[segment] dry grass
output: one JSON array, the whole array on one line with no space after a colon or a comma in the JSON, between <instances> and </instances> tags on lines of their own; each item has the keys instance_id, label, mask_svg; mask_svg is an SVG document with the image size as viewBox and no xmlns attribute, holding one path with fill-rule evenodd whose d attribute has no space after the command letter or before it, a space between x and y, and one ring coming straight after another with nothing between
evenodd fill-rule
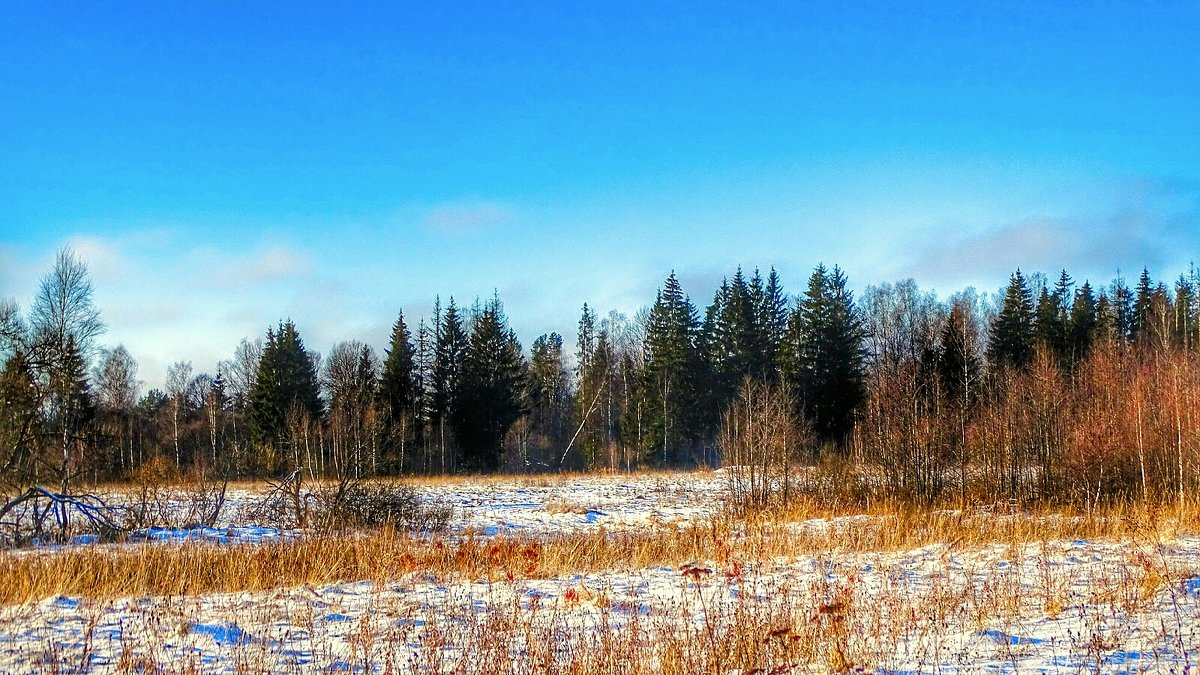
<instances>
[{"instance_id":1,"label":"dry grass","mask_svg":"<svg viewBox=\"0 0 1200 675\"><path fill-rule=\"evenodd\" d=\"M647 532L595 532L536 537L465 538L455 541L415 537L389 530L344 536L316 535L272 543L232 545L199 543L69 548L58 552L0 552L0 604L22 603L57 594L97 598L248 591L350 580L388 581L418 570L446 578L499 580L549 578L563 575L709 561L721 567L735 564L758 564L782 557L900 551L941 543L951 550L996 543L1014 545L1066 539L1159 541L1197 530L1200 513L1193 505L1183 510L1117 506L1100 513L1045 512L1000 514L990 510L944 511L881 503L852 516L815 503L794 505L786 518L777 515L739 519L724 513L699 524L683 526L660 525Z\"/></svg>"},{"instance_id":2,"label":"dry grass","mask_svg":"<svg viewBox=\"0 0 1200 675\"><path fill-rule=\"evenodd\" d=\"M974 570L921 585L871 585L858 576L861 558L850 553L830 561L830 571L803 576L729 575L689 566L680 571L677 593L642 612L637 597L609 595L609 589L579 585L556 599L531 600L523 581L497 581L482 598L469 592L449 593L422 607L412 604L413 593L378 592L344 629L330 630L304 590L293 591L284 602L266 599L230 613L256 640L234 650L224 649L223 670L245 673L298 672L322 668L371 672L526 673L701 673L734 671L768 673L835 672L881 669L937 670L944 664L966 668L980 661L1014 663L1030 646L1009 641L1004 631L1019 631L1022 617L1037 616L1043 594L1060 594L1062 603L1075 608L1082 630L1055 646L1058 654L1084 671L1101 670L1102 658L1139 630L1127 622L1157 616L1155 607L1176 597L1167 592L1182 572L1145 556L1155 547L1131 547L1128 561L1106 570L1050 569L1029 588L1027 575L1012 567L992 574L982 584L971 581ZM200 613L184 603L163 605L127 620L118 672L195 672L205 669L196 660L161 658L188 641ZM41 671L74 671L100 643L90 644L90 633L74 644L48 641L42 653L29 655ZM512 542L469 549L478 564L492 553L501 560L529 559L529 548ZM303 637L289 641L288 651L312 655L307 668L266 644L298 627ZM1193 650L1183 641L1196 638L1182 620L1162 627L1160 639ZM1027 564L1049 561L1050 551L1024 558ZM984 630L995 634L996 639L978 639Z\"/></svg>"}]
</instances>

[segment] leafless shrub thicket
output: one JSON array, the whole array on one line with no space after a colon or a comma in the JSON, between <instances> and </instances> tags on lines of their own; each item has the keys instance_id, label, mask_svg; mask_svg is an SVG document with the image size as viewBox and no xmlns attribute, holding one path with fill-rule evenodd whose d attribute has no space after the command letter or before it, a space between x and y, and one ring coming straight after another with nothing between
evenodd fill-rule
<instances>
[{"instance_id":1,"label":"leafless shrub thicket","mask_svg":"<svg viewBox=\"0 0 1200 675\"><path fill-rule=\"evenodd\" d=\"M786 386L766 384L747 378L740 387L734 401L726 412L719 433L719 441L729 482L730 495L735 506L748 509L767 507L776 504L786 505L796 487L792 469L801 453L812 444L810 429L793 407L793 397Z\"/></svg>"},{"instance_id":2,"label":"leafless shrub thicket","mask_svg":"<svg viewBox=\"0 0 1200 675\"><path fill-rule=\"evenodd\" d=\"M447 530L452 514L452 505L423 500L415 488L400 483L370 482L346 478L336 483L320 483L307 487L298 471L283 480L272 484L272 489L261 499L244 507L238 517L246 522L285 529L302 528L323 532L358 528L373 529L389 529L417 533L435 533Z\"/></svg>"}]
</instances>

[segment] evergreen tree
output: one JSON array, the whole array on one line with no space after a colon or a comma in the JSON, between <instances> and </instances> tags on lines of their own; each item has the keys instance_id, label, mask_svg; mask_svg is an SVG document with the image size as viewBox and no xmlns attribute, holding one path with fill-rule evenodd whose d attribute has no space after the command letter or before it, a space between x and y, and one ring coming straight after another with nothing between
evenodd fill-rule
<instances>
[{"instance_id":1,"label":"evergreen tree","mask_svg":"<svg viewBox=\"0 0 1200 675\"><path fill-rule=\"evenodd\" d=\"M79 470L84 457L90 425L96 414L96 407L87 377L87 368L85 359L73 336L68 334L64 349L50 374L48 405L46 417L46 429L53 437L48 445L57 447L61 454L57 475L62 493L68 492L69 481Z\"/></svg>"},{"instance_id":2,"label":"evergreen tree","mask_svg":"<svg viewBox=\"0 0 1200 675\"><path fill-rule=\"evenodd\" d=\"M697 336L700 327L697 312L672 272L659 292L650 313L645 340L645 356L644 381L646 396L647 433L644 437L648 444L645 450L663 466L676 465L686 460L686 448L701 435L696 419L704 414L697 406L702 369L702 357L697 348Z\"/></svg>"},{"instance_id":3,"label":"evergreen tree","mask_svg":"<svg viewBox=\"0 0 1200 675\"><path fill-rule=\"evenodd\" d=\"M1034 321L1034 340L1035 348L1043 350L1053 356L1058 356L1061 339L1058 308L1047 288L1043 285L1036 307Z\"/></svg>"},{"instance_id":4,"label":"evergreen tree","mask_svg":"<svg viewBox=\"0 0 1200 675\"><path fill-rule=\"evenodd\" d=\"M1155 289L1147 269L1145 267L1139 277L1133 302L1132 318L1129 327L1129 338L1131 342L1147 341L1151 338L1152 318L1152 306Z\"/></svg>"},{"instance_id":5,"label":"evergreen tree","mask_svg":"<svg viewBox=\"0 0 1200 675\"><path fill-rule=\"evenodd\" d=\"M468 340L464 324L452 297L447 308L440 318L435 339L432 390L431 422L438 450L440 470L444 472L454 469L455 463L453 438L454 418L459 402Z\"/></svg>"},{"instance_id":6,"label":"evergreen tree","mask_svg":"<svg viewBox=\"0 0 1200 675\"><path fill-rule=\"evenodd\" d=\"M475 318L465 353L459 399L453 415L457 439L462 446L465 465L472 470L492 471L499 468L504 439L510 428L528 409L524 396L526 389L526 366L515 333L509 328L499 298L493 298Z\"/></svg>"},{"instance_id":7,"label":"evergreen tree","mask_svg":"<svg viewBox=\"0 0 1200 675\"><path fill-rule=\"evenodd\" d=\"M750 375L761 377L766 339L758 324L759 314L758 309L763 291L760 287L756 293L746 282L740 267L731 281L725 280L706 313L705 325L699 336L707 342L701 346L707 356L712 376L712 412L719 416L731 400L742 379Z\"/></svg>"},{"instance_id":8,"label":"evergreen tree","mask_svg":"<svg viewBox=\"0 0 1200 675\"><path fill-rule=\"evenodd\" d=\"M842 270L835 266L832 271L819 264L811 276L805 293L790 317L783 349L781 369L785 377L796 385L805 415L811 420L815 432L821 441L843 444L852 430L857 413L865 400L866 357L863 345L865 331Z\"/></svg>"},{"instance_id":9,"label":"evergreen tree","mask_svg":"<svg viewBox=\"0 0 1200 675\"><path fill-rule=\"evenodd\" d=\"M1190 277L1181 274L1175 285L1175 293L1173 325L1173 343L1177 346L1190 350L1195 344L1197 297L1197 289ZM1194 277L1194 266L1192 272Z\"/></svg>"},{"instance_id":10,"label":"evergreen tree","mask_svg":"<svg viewBox=\"0 0 1200 675\"><path fill-rule=\"evenodd\" d=\"M1113 333L1112 337L1123 344L1135 338L1136 327L1133 294L1125 284L1123 277L1119 275L1112 283L1109 299L1113 318Z\"/></svg>"},{"instance_id":11,"label":"evergreen tree","mask_svg":"<svg viewBox=\"0 0 1200 675\"><path fill-rule=\"evenodd\" d=\"M43 429L39 396L33 370L23 352L17 351L6 362L0 374L0 479L6 486L23 487L34 481L35 464Z\"/></svg>"},{"instance_id":12,"label":"evergreen tree","mask_svg":"<svg viewBox=\"0 0 1200 675\"><path fill-rule=\"evenodd\" d=\"M990 363L995 367L1005 366L1019 369L1030 362L1033 356L1034 340L1034 310L1031 292L1019 268L1010 279L1000 311L993 324L987 354Z\"/></svg>"},{"instance_id":13,"label":"evergreen tree","mask_svg":"<svg viewBox=\"0 0 1200 675\"><path fill-rule=\"evenodd\" d=\"M435 436L433 423L434 397L435 330L431 329L423 318L418 325L415 349L416 368L414 378L416 403L414 408L416 433L422 452L420 462L421 471L428 473L432 471L434 456L432 450L432 444Z\"/></svg>"},{"instance_id":14,"label":"evergreen tree","mask_svg":"<svg viewBox=\"0 0 1200 675\"><path fill-rule=\"evenodd\" d=\"M1070 333L1071 355L1072 360L1076 362L1083 360L1089 353L1095 341L1098 323L1098 315L1097 300L1089 283L1085 282L1075 294L1070 317Z\"/></svg>"},{"instance_id":15,"label":"evergreen tree","mask_svg":"<svg viewBox=\"0 0 1200 675\"><path fill-rule=\"evenodd\" d=\"M608 381L608 370L611 364L607 358L607 351L602 341L598 339L595 313L585 302L578 326L575 376L578 383L574 406L576 415L581 425L576 441L588 466L592 467L604 441L602 425L598 415Z\"/></svg>"},{"instance_id":16,"label":"evergreen tree","mask_svg":"<svg viewBox=\"0 0 1200 675\"><path fill-rule=\"evenodd\" d=\"M777 364L779 350L787 328L788 314L787 300L779 276L773 266L768 276L761 298L756 307L756 311L763 341L762 363L758 366L764 378L770 380L776 379L778 372Z\"/></svg>"},{"instance_id":17,"label":"evergreen tree","mask_svg":"<svg viewBox=\"0 0 1200 675\"><path fill-rule=\"evenodd\" d=\"M319 420L323 412L323 403L320 397L315 357L307 351L293 322L289 321L279 323L277 331L269 329L253 387L250 392L248 403L252 443L259 448L279 452L287 443L287 417L295 411L306 416L313 421ZM280 457L276 456L275 466L266 466L267 470L278 470L284 467L277 465Z\"/></svg>"},{"instance_id":18,"label":"evergreen tree","mask_svg":"<svg viewBox=\"0 0 1200 675\"><path fill-rule=\"evenodd\" d=\"M947 400L954 402L964 410L972 406L978 396L977 385L982 369L976 351L977 337L973 322L969 314L968 306L962 303L955 303L952 307L940 335L937 364L938 376Z\"/></svg>"},{"instance_id":19,"label":"evergreen tree","mask_svg":"<svg viewBox=\"0 0 1200 675\"><path fill-rule=\"evenodd\" d=\"M1113 303L1106 292L1102 290L1096 302L1096 320L1095 329L1090 347L1100 344L1122 340L1118 308Z\"/></svg>"},{"instance_id":20,"label":"evergreen tree","mask_svg":"<svg viewBox=\"0 0 1200 675\"><path fill-rule=\"evenodd\" d=\"M564 447L569 437L568 429L571 413L571 398L569 388L569 378L565 363L562 336L557 333L540 335L533 343L530 356L527 400L530 406L530 425L539 438L537 457L524 457L523 465L528 466L535 462L548 466L551 460L558 461L548 453L554 449Z\"/></svg>"},{"instance_id":21,"label":"evergreen tree","mask_svg":"<svg viewBox=\"0 0 1200 675\"><path fill-rule=\"evenodd\" d=\"M409 330L405 324L403 312L400 312L393 326L379 382L379 394L384 414L384 436L389 454L396 458L397 468L400 472L406 472L411 461L408 455L409 446L419 442L417 421L419 415L422 396L418 385L417 356Z\"/></svg>"}]
</instances>

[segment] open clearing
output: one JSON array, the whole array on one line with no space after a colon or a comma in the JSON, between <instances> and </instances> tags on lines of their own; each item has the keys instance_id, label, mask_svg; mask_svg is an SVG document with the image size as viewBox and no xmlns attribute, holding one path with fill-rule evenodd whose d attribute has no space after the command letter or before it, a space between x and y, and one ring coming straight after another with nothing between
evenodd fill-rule
<instances>
[{"instance_id":1,"label":"open clearing","mask_svg":"<svg viewBox=\"0 0 1200 675\"><path fill-rule=\"evenodd\" d=\"M835 513L764 523L738 520L723 513L724 475L715 473L439 481L421 489L424 498L454 505L450 532L428 538L356 533L345 539L368 559L351 565L324 553L338 542L234 520L257 495L249 488L234 490L224 520L212 529L155 531L147 541L0 553L0 574L34 576L29 587L61 589L0 607L0 670L7 672L777 672L1197 672L1200 661L1200 533L1189 515L1129 511L1090 518L990 510L917 514ZM97 561L153 559L154 565L203 564L210 581L193 580L202 589L216 588L226 577L234 592L189 591L188 572L173 572L179 592L120 596L86 570L127 568ZM307 551L303 572L286 557L291 549ZM289 567L277 586L270 585L272 565ZM267 569L249 582L246 568L257 564ZM57 581L38 581L41 573L62 575Z\"/></svg>"}]
</instances>

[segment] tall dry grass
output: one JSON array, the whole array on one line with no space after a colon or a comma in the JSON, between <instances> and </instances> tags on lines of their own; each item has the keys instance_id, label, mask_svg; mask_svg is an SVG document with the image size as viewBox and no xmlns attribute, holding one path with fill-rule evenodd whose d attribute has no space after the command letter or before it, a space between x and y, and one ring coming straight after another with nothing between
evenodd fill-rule
<instances>
[{"instance_id":1,"label":"tall dry grass","mask_svg":"<svg viewBox=\"0 0 1200 675\"><path fill-rule=\"evenodd\" d=\"M915 507L905 503L878 503L848 513L814 502L794 502L788 512L739 516L724 512L694 525L656 525L639 532L590 532L538 537L481 537L468 533L458 538L428 538L387 530L341 535L315 535L261 544L160 543L80 547L51 551L0 551L0 604L24 603L57 594L98 598L156 595L168 596L256 590L353 580L389 581L419 570L442 578L498 580L549 578L563 575L709 561L717 565L752 564L803 555L900 551L936 544L964 547L995 543L1015 545L1068 539L1123 540L1134 538L1159 541L1199 530L1200 509L1194 504L1157 507L1123 504L1084 514L1070 511L942 510Z\"/></svg>"}]
</instances>

